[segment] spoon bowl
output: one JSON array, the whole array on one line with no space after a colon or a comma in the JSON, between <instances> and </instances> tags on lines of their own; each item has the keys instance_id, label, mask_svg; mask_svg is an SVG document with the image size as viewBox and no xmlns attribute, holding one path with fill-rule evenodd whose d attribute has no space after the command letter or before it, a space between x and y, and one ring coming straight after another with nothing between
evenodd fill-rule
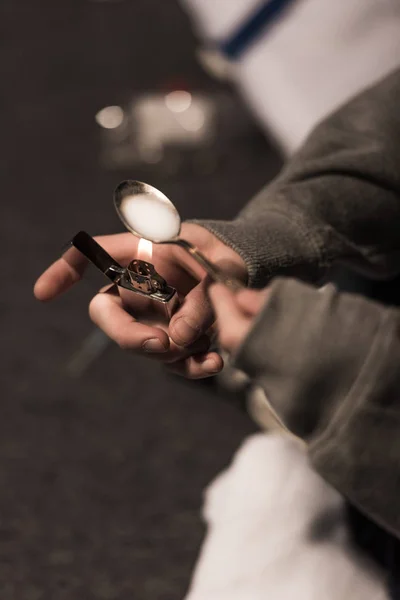
<instances>
[{"instance_id":1,"label":"spoon bowl","mask_svg":"<svg viewBox=\"0 0 400 600\"><path fill-rule=\"evenodd\" d=\"M180 215L171 201L161 192L152 186L138 181L127 180L120 183L114 192L114 205L121 220L127 229L137 236L157 243L173 240L179 236L181 225Z\"/></svg>"}]
</instances>

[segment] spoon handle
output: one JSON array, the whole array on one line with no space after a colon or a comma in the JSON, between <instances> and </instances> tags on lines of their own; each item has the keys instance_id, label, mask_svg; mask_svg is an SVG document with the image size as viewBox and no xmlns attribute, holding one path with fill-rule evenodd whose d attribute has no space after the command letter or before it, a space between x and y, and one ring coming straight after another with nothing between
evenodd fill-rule
<instances>
[{"instance_id":1,"label":"spoon handle","mask_svg":"<svg viewBox=\"0 0 400 600\"><path fill-rule=\"evenodd\" d=\"M237 291L244 288L244 285L237 279L228 275L207 259L200 250L191 243L186 240L180 238L169 242L178 245L188 252L206 271L212 278L216 282L224 284L234 291Z\"/></svg>"}]
</instances>

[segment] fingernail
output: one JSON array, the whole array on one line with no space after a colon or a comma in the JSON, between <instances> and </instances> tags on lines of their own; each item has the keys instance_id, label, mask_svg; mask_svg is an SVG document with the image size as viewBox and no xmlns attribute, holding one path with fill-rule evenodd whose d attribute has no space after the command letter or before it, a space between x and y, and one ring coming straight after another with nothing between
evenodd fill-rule
<instances>
[{"instance_id":1,"label":"fingernail","mask_svg":"<svg viewBox=\"0 0 400 600\"><path fill-rule=\"evenodd\" d=\"M151 339L150 339L143 343L142 347L145 352L152 353L159 353L166 352L167 349L162 343L159 339L155 338Z\"/></svg>"},{"instance_id":2,"label":"fingernail","mask_svg":"<svg viewBox=\"0 0 400 600\"><path fill-rule=\"evenodd\" d=\"M181 317L174 323L173 327L174 337L176 341L186 345L194 341L198 337L200 330L192 319L185 317Z\"/></svg>"},{"instance_id":3,"label":"fingernail","mask_svg":"<svg viewBox=\"0 0 400 600\"><path fill-rule=\"evenodd\" d=\"M215 373L221 370L219 366L215 360L210 358L210 359L205 360L202 364L203 370L209 373Z\"/></svg>"}]
</instances>

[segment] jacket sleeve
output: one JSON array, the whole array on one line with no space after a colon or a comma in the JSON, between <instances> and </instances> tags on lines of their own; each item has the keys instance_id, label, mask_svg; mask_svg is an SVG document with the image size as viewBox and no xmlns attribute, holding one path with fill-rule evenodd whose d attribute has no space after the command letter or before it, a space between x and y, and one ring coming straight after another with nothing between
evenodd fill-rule
<instances>
[{"instance_id":1,"label":"jacket sleeve","mask_svg":"<svg viewBox=\"0 0 400 600\"><path fill-rule=\"evenodd\" d=\"M276 180L260 192L233 221L194 221L207 228L242 255L247 265L251 287L262 287L275 275L295 276L309 282L317 282L334 263L344 263L373 278L390 278L400 272L400 69L353 99L324 121L315 129L298 154L293 157Z\"/></svg>"},{"instance_id":2,"label":"jacket sleeve","mask_svg":"<svg viewBox=\"0 0 400 600\"><path fill-rule=\"evenodd\" d=\"M352 502L377 522L400 538L400 512L397 507L400 493L400 310L389 308L355 295L339 293L330 285L318 290L294 279L278 278L272 282L267 302L235 357L235 365L246 373L264 389L272 407L291 432L307 441L311 459L318 472Z\"/></svg>"}]
</instances>

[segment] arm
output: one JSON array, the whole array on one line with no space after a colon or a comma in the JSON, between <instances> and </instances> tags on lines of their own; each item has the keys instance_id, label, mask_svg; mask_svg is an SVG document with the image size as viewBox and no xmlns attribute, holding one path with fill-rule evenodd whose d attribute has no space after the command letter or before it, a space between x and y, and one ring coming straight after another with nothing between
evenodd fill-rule
<instances>
[{"instance_id":1,"label":"arm","mask_svg":"<svg viewBox=\"0 0 400 600\"><path fill-rule=\"evenodd\" d=\"M247 264L252 287L263 287L273 275L292 275L311 282L318 281L333 263L345 263L369 276L377 278L389 278L400 272L400 113L398 106L400 95L400 71L396 71L385 79L356 97L319 125L298 153L275 181L260 192L232 222L214 221L199 222L240 254Z\"/></svg>"},{"instance_id":2,"label":"arm","mask_svg":"<svg viewBox=\"0 0 400 600\"><path fill-rule=\"evenodd\" d=\"M400 310L389 308L357 296L337 292L331 285L319 290L295 280L277 278L264 292L245 290L236 297L220 286L211 287L211 298L217 313L220 338L223 345L234 353L234 363L263 388L273 408L291 432L307 441L311 460L317 471L353 503L379 523L400 537L400 515L398 509L400 490L400 438L399 434L400 412ZM248 319L253 306L256 316Z\"/></svg>"}]
</instances>

